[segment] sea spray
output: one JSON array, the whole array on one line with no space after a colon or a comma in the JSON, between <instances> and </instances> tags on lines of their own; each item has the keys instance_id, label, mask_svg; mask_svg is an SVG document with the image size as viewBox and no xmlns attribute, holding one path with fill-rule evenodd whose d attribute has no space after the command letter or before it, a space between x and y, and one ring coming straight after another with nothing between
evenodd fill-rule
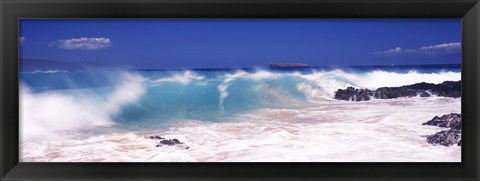
<instances>
[{"instance_id":1,"label":"sea spray","mask_svg":"<svg viewBox=\"0 0 480 181\"><path fill-rule=\"evenodd\" d=\"M112 115L117 114L121 107L136 102L144 93L143 77L131 73L123 72L118 74L118 85L114 87L104 95L97 92L83 89L71 91L49 91L38 93L32 93L27 85L22 84L20 95L20 127L22 140L41 139L49 138L50 139L56 139L61 137L62 132L66 131L81 130L88 130L100 126L111 126L115 124L115 121L111 119Z\"/></svg>"}]
</instances>

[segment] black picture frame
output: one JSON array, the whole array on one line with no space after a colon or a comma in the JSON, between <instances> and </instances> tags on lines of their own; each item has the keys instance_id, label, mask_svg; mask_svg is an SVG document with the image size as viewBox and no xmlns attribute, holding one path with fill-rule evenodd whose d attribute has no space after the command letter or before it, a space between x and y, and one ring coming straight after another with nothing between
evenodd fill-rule
<instances>
[{"instance_id":1,"label":"black picture frame","mask_svg":"<svg viewBox=\"0 0 480 181\"><path fill-rule=\"evenodd\" d=\"M478 0L297 0L154 0L61 0L0 0L0 53L1 57L0 66L0 180L192 180L196 179L201 180L443 180L470 181L479 180L480 148L479 140L480 92L480 4ZM457 163L22 163L18 163L19 105L18 64L18 23L20 18L462 18L462 114L463 120L462 142L462 163Z\"/></svg>"}]
</instances>

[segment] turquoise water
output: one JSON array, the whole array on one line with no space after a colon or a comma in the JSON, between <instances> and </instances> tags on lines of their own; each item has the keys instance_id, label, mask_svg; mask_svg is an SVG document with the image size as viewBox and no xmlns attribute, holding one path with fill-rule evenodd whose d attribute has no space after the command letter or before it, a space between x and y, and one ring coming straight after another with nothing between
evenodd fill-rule
<instances>
[{"instance_id":1,"label":"turquoise water","mask_svg":"<svg viewBox=\"0 0 480 181\"><path fill-rule=\"evenodd\" d=\"M460 65L425 65L423 66L392 66L308 68L298 69L220 69L198 70L146 70L140 71L112 70L78 71L72 72L59 70L24 72L20 74L21 79L22 93L30 95L32 100L39 99L34 106L47 106L53 104L64 104L63 100L69 100L76 107L69 109L81 116L87 114L102 114L101 119L106 119L120 126L134 126L148 128L162 127L178 120L196 120L214 122L227 121L236 115L266 108L273 109L287 108L292 109L306 107L324 102L333 101L334 92L338 89L343 89L350 86L373 89L386 86L399 86L422 82L440 83L447 80L457 80L460 76ZM96 112L83 112L92 109ZM76 100L79 104L75 105Z\"/></svg>"}]
</instances>

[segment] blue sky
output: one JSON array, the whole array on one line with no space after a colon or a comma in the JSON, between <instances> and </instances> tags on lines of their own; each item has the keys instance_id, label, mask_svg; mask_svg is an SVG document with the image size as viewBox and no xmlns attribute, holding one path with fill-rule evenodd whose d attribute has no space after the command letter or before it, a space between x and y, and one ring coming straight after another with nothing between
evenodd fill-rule
<instances>
[{"instance_id":1,"label":"blue sky","mask_svg":"<svg viewBox=\"0 0 480 181\"><path fill-rule=\"evenodd\" d=\"M129 66L140 69L199 68L225 68L266 66L270 63L284 62L303 63L316 66L385 65L424 64L459 64L461 60L460 48L461 36L461 19L455 19L198 19L104 20L32 20L20 20L20 59L50 60L64 62L89 62L106 65Z\"/></svg>"}]
</instances>

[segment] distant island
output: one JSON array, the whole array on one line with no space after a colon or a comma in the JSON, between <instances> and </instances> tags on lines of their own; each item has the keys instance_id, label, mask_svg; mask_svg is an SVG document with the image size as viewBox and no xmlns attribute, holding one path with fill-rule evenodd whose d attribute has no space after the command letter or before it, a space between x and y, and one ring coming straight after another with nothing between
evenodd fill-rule
<instances>
[{"instance_id":1,"label":"distant island","mask_svg":"<svg viewBox=\"0 0 480 181\"><path fill-rule=\"evenodd\" d=\"M309 67L309 65L300 63L273 63L269 64L269 67L272 68L302 68Z\"/></svg>"}]
</instances>

